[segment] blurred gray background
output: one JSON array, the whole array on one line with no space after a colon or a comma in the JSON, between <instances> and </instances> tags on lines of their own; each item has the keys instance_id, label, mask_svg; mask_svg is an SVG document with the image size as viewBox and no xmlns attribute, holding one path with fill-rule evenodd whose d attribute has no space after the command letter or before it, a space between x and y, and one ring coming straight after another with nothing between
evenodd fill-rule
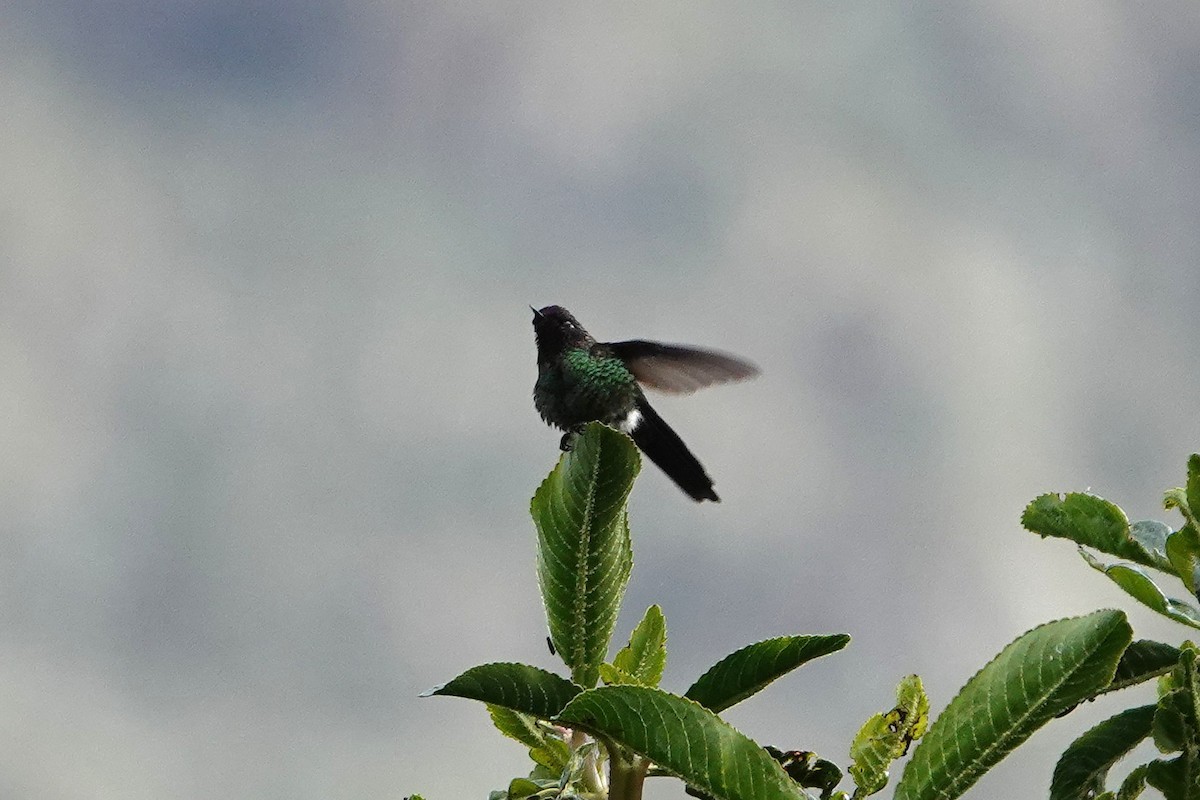
<instances>
[{"instance_id":1,"label":"blurred gray background","mask_svg":"<svg viewBox=\"0 0 1200 800\"><path fill-rule=\"evenodd\" d=\"M618 636L654 601L664 606L671 640L666 687L680 692L715 659L752 640L785 633L850 632L852 646L786 678L728 715L749 736L787 748L810 748L844 765L851 736L868 714L890 707L897 680L917 671L939 710L975 670L1024 629L1056 617L1131 603L1061 542L1042 542L1019 528L1022 506L1041 491L1093 489L1140 517L1166 518L1160 492L1183 481L1185 456L1199 447L1200 13L1194 3L804 3L420 4L339 0L10 0L0 7L0 445L0 797L31 798L480 798L526 768L522 748L495 735L479 705L417 694L480 662L517 659L552 668L534 576L529 496L557 458L557 437L533 412L534 351L528 305L565 304L601 339L644 337L721 347L759 362L760 380L655 403L715 476L724 503L695 505L649 465L630 501L636 563ZM984 779L971 796L1044 796L1057 751L1125 698L1056 721ZM1179 642L1187 632L1134 612L1137 632ZM647 796L680 798L679 786L660 781Z\"/></svg>"}]
</instances>

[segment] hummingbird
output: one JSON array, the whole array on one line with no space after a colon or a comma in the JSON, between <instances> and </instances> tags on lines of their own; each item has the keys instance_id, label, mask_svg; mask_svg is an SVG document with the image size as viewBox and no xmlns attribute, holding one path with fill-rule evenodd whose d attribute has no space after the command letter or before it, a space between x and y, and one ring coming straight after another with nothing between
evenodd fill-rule
<instances>
[{"instance_id":1,"label":"hummingbird","mask_svg":"<svg viewBox=\"0 0 1200 800\"><path fill-rule=\"evenodd\" d=\"M725 353L688 346L639 340L604 343L596 341L567 309L553 305L538 309L531 307L537 348L538 375L533 392L535 408L546 423L565 432L559 444L562 451L571 449L574 436L590 421L600 421L629 435L645 455L694 500L720 502L709 475L673 429L657 414L646 399L642 386L667 393L685 394L710 385L746 379L759 373L753 364Z\"/></svg>"}]
</instances>

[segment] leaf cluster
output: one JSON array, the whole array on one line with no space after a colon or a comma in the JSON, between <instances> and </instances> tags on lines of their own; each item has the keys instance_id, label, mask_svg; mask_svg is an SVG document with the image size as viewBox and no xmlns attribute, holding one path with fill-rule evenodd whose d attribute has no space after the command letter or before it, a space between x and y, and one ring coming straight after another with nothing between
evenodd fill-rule
<instances>
[{"instance_id":1,"label":"leaf cluster","mask_svg":"<svg viewBox=\"0 0 1200 800\"><path fill-rule=\"evenodd\" d=\"M1126 647L1107 692L1158 678L1158 702L1126 709L1088 730L1068 747L1055 767L1050 794L1051 799L1128 800L1139 797L1148 785L1170 800L1200 799L1200 681L1197 677L1197 647L1186 641L1179 647L1143 639ZM1186 486L1166 491L1163 507L1180 511L1184 522L1176 531L1158 520L1130 522L1124 511L1109 501L1089 493L1045 494L1035 499L1025 510L1022 520L1027 529L1042 536L1064 538L1075 542L1084 561L1146 607L1187 627L1200 628L1200 592L1200 538L1197 520L1200 509L1200 454L1193 454L1188 461ZM1106 789L1110 771L1144 740L1151 740L1164 757L1134 766L1115 789ZM1161 580L1178 581L1188 598L1171 597L1160 585ZM1107 562L1096 553L1117 557L1117 562Z\"/></svg>"},{"instance_id":2,"label":"leaf cluster","mask_svg":"<svg viewBox=\"0 0 1200 800\"><path fill-rule=\"evenodd\" d=\"M537 533L537 573L553 651L562 659L568 678L528 665L495 662L470 669L428 694L463 697L484 702L497 730L528 749L532 769L491 794L492 799L567 798L634 800L648 777L670 776L683 781L690 796L720 800L861 800L886 788L894 762L909 757L893 794L901 800L947 800L961 796L986 772L1043 726L1097 695L1158 679L1158 702L1124 711L1084 733L1062 756L1051 785L1051 798L1135 798L1148 785L1172 800L1200 797L1200 688L1195 647L1136 640L1123 612L1108 609L1044 624L1019 636L969 680L935 720L918 676L901 679L894 707L868 718L850 745L846 770L808 750L759 744L724 721L719 714L804 664L839 651L850 642L846 634L788 635L745 645L716 662L679 695L659 687L667 665L667 623L661 608L652 604L610 661L613 632L633 564L626 503L641 464L638 452L626 435L594 422L587 427L538 489L530 506ZM1118 506L1088 494L1043 495L1029 504L1022 521L1033 532L1075 540L1087 561L1144 604L1182 624L1200 627L1200 611L1191 601L1166 597L1145 570L1154 570L1179 579L1194 598L1200 582L1200 540L1194 510L1200 510L1200 456L1191 457L1187 487L1167 493L1166 505L1182 512L1186 523L1177 531L1157 522L1130 523ZM1141 741L1151 739L1165 757L1134 768L1115 791L1104 789L1109 770ZM1117 557L1121 563L1104 564L1091 550ZM847 776L853 786L838 789Z\"/></svg>"}]
</instances>

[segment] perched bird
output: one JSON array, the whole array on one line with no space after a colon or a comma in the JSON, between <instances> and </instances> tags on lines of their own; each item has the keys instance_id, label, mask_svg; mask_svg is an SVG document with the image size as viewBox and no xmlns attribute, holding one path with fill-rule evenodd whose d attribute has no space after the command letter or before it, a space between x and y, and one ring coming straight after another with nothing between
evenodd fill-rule
<instances>
[{"instance_id":1,"label":"perched bird","mask_svg":"<svg viewBox=\"0 0 1200 800\"><path fill-rule=\"evenodd\" d=\"M693 499L719 501L710 477L680 438L650 406L641 386L669 393L689 393L705 386L744 379L759 374L755 365L726 354L698 348L640 340L605 343L597 342L566 309L554 305L535 310L531 305L537 348L538 376L534 389L535 408L546 423L565 431L559 448L569 450L575 434L589 421L601 421L630 435L639 448Z\"/></svg>"}]
</instances>

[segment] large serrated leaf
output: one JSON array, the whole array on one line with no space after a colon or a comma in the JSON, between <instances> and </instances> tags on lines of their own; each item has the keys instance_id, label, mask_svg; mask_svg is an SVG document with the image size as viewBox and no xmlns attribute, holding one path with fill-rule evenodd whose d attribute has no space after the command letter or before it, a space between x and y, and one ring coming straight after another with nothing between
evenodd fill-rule
<instances>
[{"instance_id":1,"label":"large serrated leaf","mask_svg":"<svg viewBox=\"0 0 1200 800\"><path fill-rule=\"evenodd\" d=\"M661 608L657 605L650 605L643 618L631 634L628 645L618 652L613 661L613 666L621 680L609 680L608 683L634 683L645 686L657 686L661 680L666 660L666 624ZM628 680L622 679L626 675Z\"/></svg>"},{"instance_id":2,"label":"large serrated leaf","mask_svg":"<svg viewBox=\"0 0 1200 800\"><path fill-rule=\"evenodd\" d=\"M900 800L948 800L959 796L993 766L1054 716L1100 691L1111 682L1121 654L1131 641L1132 632L1123 612L1108 610L1048 623L1023 634L966 683L916 747L894 795Z\"/></svg>"},{"instance_id":3,"label":"large serrated leaf","mask_svg":"<svg viewBox=\"0 0 1200 800\"><path fill-rule=\"evenodd\" d=\"M632 555L626 516L626 502L641 463L637 450L630 437L599 423L589 423L534 495L530 508L538 533L537 572L553 645L570 670L574 681L584 687L595 686L599 666L604 660L631 569Z\"/></svg>"},{"instance_id":4,"label":"large serrated leaf","mask_svg":"<svg viewBox=\"0 0 1200 800\"><path fill-rule=\"evenodd\" d=\"M711 712L693 701L649 687L624 685L602 687L580 693L555 720L566 726L579 728L634 752L717 800L802 800L806 796L764 749Z\"/></svg>"},{"instance_id":5,"label":"large serrated leaf","mask_svg":"<svg viewBox=\"0 0 1200 800\"><path fill-rule=\"evenodd\" d=\"M1108 577L1128 594L1156 612L1176 621L1200 629L1200 609L1184 601L1168 597L1147 574L1138 567L1126 564L1105 564L1081 548L1080 554L1088 564Z\"/></svg>"},{"instance_id":6,"label":"large serrated leaf","mask_svg":"<svg viewBox=\"0 0 1200 800\"><path fill-rule=\"evenodd\" d=\"M1170 571L1171 567L1159 543L1133 535L1127 515L1115 504L1094 495L1083 493L1056 494L1050 493L1039 496L1027 506L1022 516L1022 523L1027 529L1044 537L1049 536L1068 539L1082 545L1153 568Z\"/></svg>"},{"instance_id":7,"label":"large serrated leaf","mask_svg":"<svg viewBox=\"0 0 1200 800\"><path fill-rule=\"evenodd\" d=\"M1180 654L1179 649L1167 644L1150 640L1140 640L1132 642L1122 655L1111 683L1104 691L1114 691L1141 683L1169 672L1178 661Z\"/></svg>"},{"instance_id":8,"label":"large serrated leaf","mask_svg":"<svg viewBox=\"0 0 1200 800\"><path fill-rule=\"evenodd\" d=\"M1123 757L1150 734L1156 708L1153 704L1126 710L1100 723L1075 740L1061 756L1056 766L1051 784L1050 800L1090 800L1105 790L1105 783L1109 770Z\"/></svg>"},{"instance_id":9,"label":"large serrated leaf","mask_svg":"<svg viewBox=\"0 0 1200 800\"><path fill-rule=\"evenodd\" d=\"M453 696L476 700L517 711L542 719L548 719L557 714L581 691L580 687L555 674L530 665L500 662L473 667L447 683L426 692L424 696Z\"/></svg>"},{"instance_id":10,"label":"large serrated leaf","mask_svg":"<svg viewBox=\"0 0 1200 800\"><path fill-rule=\"evenodd\" d=\"M684 696L718 713L751 696L778 678L809 661L842 649L851 640L847 634L788 636L765 640L746 646L725 657L705 672L686 692Z\"/></svg>"}]
</instances>

